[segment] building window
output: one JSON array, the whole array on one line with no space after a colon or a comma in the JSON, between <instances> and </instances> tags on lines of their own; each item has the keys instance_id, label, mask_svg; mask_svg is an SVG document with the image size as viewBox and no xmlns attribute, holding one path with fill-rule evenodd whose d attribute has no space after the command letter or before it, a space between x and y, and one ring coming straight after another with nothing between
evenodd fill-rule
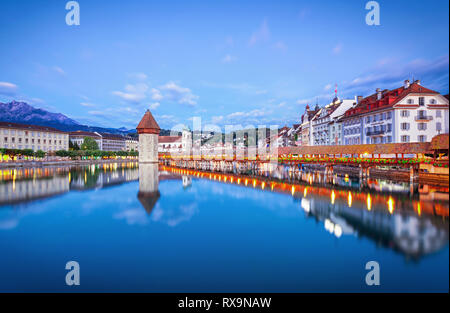
<instances>
[{"instance_id":1,"label":"building window","mask_svg":"<svg viewBox=\"0 0 450 313\"><path fill-rule=\"evenodd\" d=\"M392 130L392 124L390 123L388 124L387 125L387 132L391 132Z\"/></svg>"},{"instance_id":2,"label":"building window","mask_svg":"<svg viewBox=\"0 0 450 313\"><path fill-rule=\"evenodd\" d=\"M391 112L387 112L387 119L391 119L392 117L392 113Z\"/></svg>"},{"instance_id":3,"label":"building window","mask_svg":"<svg viewBox=\"0 0 450 313\"><path fill-rule=\"evenodd\" d=\"M426 141L426 136L425 135L421 135L419 136L418 137L418 141L421 142L426 142L427 140Z\"/></svg>"},{"instance_id":4,"label":"building window","mask_svg":"<svg viewBox=\"0 0 450 313\"><path fill-rule=\"evenodd\" d=\"M419 97L419 106L424 106L425 104L425 98L423 97Z\"/></svg>"},{"instance_id":5,"label":"building window","mask_svg":"<svg viewBox=\"0 0 450 313\"><path fill-rule=\"evenodd\" d=\"M392 142L392 136L388 136L387 138L387 142L390 143Z\"/></svg>"},{"instance_id":6,"label":"building window","mask_svg":"<svg viewBox=\"0 0 450 313\"><path fill-rule=\"evenodd\" d=\"M442 123L438 122L436 124L436 129L437 131L441 131L442 129L441 124Z\"/></svg>"},{"instance_id":7,"label":"building window","mask_svg":"<svg viewBox=\"0 0 450 313\"><path fill-rule=\"evenodd\" d=\"M409 136L408 135L404 135L402 136L401 137L401 142L405 142L403 143L408 142L409 142Z\"/></svg>"},{"instance_id":8,"label":"building window","mask_svg":"<svg viewBox=\"0 0 450 313\"><path fill-rule=\"evenodd\" d=\"M371 122L371 117L369 116L366 117L366 122L369 123Z\"/></svg>"},{"instance_id":9,"label":"building window","mask_svg":"<svg viewBox=\"0 0 450 313\"><path fill-rule=\"evenodd\" d=\"M426 130L427 128L427 127L426 123L418 123L418 130Z\"/></svg>"},{"instance_id":10,"label":"building window","mask_svg":"<svg viewBox=\"0 0 450 313\"><path fill-rule=\"evenodd\" d=\"M441 110L437 110L436 113L436 117L441 117L442 115L441 114Z\"/></svg>"},{"instance_id":11,"label":"building window","mask_svg":"<svg viewBox=\"0 0 450 313\"><path fill-rule=\"evenodd\" d=\"M407 102L409 104L414 104L414 100L412 99L408 99Z\"/></svg>"},{"instance_id":12,"label":"building window","mask_svg":"<svg viewBox=\"0 0 450 313\"><path fill-rule=\"evenodd\" d=\"M401 117L408 117L409 115L409 111L405 110L402 110L401 113Z\"/></svg>"},{"instance_id":13,"label":"building window","mask_svg":"<svg viewBox=\"0 0 450 313\"><path fill-rule=\"evenodd\" d=\"M430 98L430 104L436 104L436 100L432 98L431 100Z\"/></svg>"},{"instance_id":14,"label":"building window","mask_svg":"<svg viewBox=\"0 0 450 313\"><path fill-rule=\"evenodd\" d=\"M401 129L404 130L409 130L410 126L409 128L409 123L401 123Z\"/></svg>"}]
</instances>

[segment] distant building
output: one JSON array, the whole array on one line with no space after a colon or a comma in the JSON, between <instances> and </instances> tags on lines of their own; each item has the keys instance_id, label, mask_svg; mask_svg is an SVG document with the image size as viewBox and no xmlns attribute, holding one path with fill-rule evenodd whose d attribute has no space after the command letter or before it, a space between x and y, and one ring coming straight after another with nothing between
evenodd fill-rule
<instances>
[{"instance_id":1,"label":"distant building","mask_svg":"<svg viewBox=\"0 0 450 313\"><path fill-rule=\"evenodd\" d=\"M30 149L34 151L41 150L46 152L62 150L68 150L69 134L67 133L51 127L21 124L8 122L0 122L0 148L13 149Z\"/></svg>"},{"instance_id":2,"label":"distant building","mask_svg":"<svg viewBox=\"0 0 450 313\"><path fill-rule=\"evenodd\" d=\"M139 143L139 142L138 138L129 136L127 136L125 137L126 145L126 151L138 151Z\"/></svg>"},{"instance_id":3,"label":"distant building","mask_svg":"<svg viewBox=\"0 0 450 313\"><path fill-rule=\"evenodd\" d=\"M99 133L95 132L79 131L74 131L69 133L69 139L72 144L77 144L77 146L81 148L82 143L83 144L85 137L87 137L91 138L95 140L99 148L99 150L102 150L102 137Z\"/></svg>"},{"instance_id":4,"label":"distant building","mask_svg":"<svg viewBox=\"0 0 450 313\"><path fill-rule=\"evenodd\" d=\"M313 130L312 135L313 135L312 142L314 146L323 145L336 145L340 144L341 124L335 120L340 117L349 109L355 104L355 100L340 100L339 98L335 97L331 103L322 108L319 112L314 118L312 122L313 126Z\"/></svg>"},{"instance_id":5,"label":"distant building","mask_svg":"<svg viewBox=\"0 0 450 313\"><path fill-rule=\"evenodd\" d=\"M99 133L102 137L102 150L105 151L125 151L126 149L126 139L124 136L120 135L113 134L107 133Z\"/></svg>"},{"instance_id":6,"label":"distant building","mask_svg":"<svg viewBox=\"0 0 450 313\"><path fill-rule=\"evenodd\" d=\"M311 144L311 139L312 137L311 132L312 124L311 122L319 111L320 110L317 104L314 110L310 110L310 108L308 104L305 109L305 111L301 118L301 122L302 122L300 126L301 128L300 135L301 133L301 138L300 138L302 147L303 146L310 146Z\"/></svg>"},{"instance_id":7,"label":"distant building","mask_svg":"<svg viewBox=\"0 0 450 313\"><path fill-rule=\"evenodd\" d=\"M159 136L158 139L158 152L161 153L173 153L180 152L182 149L182 136Z\"/></svg>"}]
</instances>

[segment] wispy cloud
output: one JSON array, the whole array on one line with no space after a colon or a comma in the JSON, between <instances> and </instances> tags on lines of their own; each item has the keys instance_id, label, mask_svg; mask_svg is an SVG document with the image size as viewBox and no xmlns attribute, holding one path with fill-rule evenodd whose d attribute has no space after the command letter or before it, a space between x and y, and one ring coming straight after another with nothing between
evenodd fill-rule
<instances>
[{"instance_id":1,"label":"wispy cloud","mask_svg":"<svg viewBox=\"0 0 450 313\"><path fill-rule=\"evenodd\" d=\"M163 99L167 99L176 102L180 104L185 104L193 106L197 104L198 96L193 94L190 88L182 87L173 82L169 82L164 85L159 87L159 89L161 92Z\"/></svg>"},{"instance_id":2,"label":"wispy cloud","mask_svg":"<svg viewBox=\"0 0 450 313\"><path fill-rule=\"evenodd\" d=\"M17 95L16 94L18 90L18 86L12 83L8 82L0 82L0 95L11 96Z\"/></svg>"},{"instance_id":3,"label":"wispy cloud","mask_svg":"<svg viewBox=\"0 0 450 313\"><path fill-rule=\"evenodd\" d=\"M237 60L237 58L233 56L232 56L229 54L228 54L224 56L221 61L223 62L221 63L231 63Z\"/></svg>"},{"instance_id":4,"label":"wispy cloud","mask_svg":"<svg viewBox=\"0 0 450 313\"><path fill-rule=\"evenodd\" d=\"M274 48L279 50L281 51L285 51L287 50L287 46L283 41L279 41L274 44Z\"/></svg>"},{"instance_id":5,"label":"wispy cloud","mask_svg":"<svg viewBox=\"0 0 450 313\"><path fill-rule=\"evenodd\" d=\"M95 104L87 102L81 102L80 105L86 107L94 107L95 105Z\"/></svg>"},{"instance_id":6,"label":"wispy cloud","mask_svg":"<svg viewBox=\"0 0 450 313\"><path fill-rule=\"evenodd\" d=\"M252 46L259 42L263 42L268 40L270 37L270 32L267 21L265 18L261 25L252 35L249 40L249 45Z\"/></svg>"},{"instance_id":7,"label":"wispy cloud","mask_svg":"<svg viewBox=\"0 0 450 313\"><path fill-rule=\"evenodd\" d=\"M126 85L125 87L125 91L113 91L112 93L120 98L124 101L129 103L133 103L135 104L139 103L147 97L146 93L148 89L148 85L144 83L139 83L134 85L130 84Z\"/></svg>"},{"instance_id":8,"label":"wispy cloud","mask_svg":"<svg viewBox=\"0 0 450 313\"><path fill-rule=\"evenodd\" d=\"M66 73L61 67L57 66L53 66L52 69L53 71L62 76L66 76Z\"/></svg>"},{"instance_id":9,"label":"wispy cloud","mask_svg":"<svg viewBox=\"0 0 450 313\"><path fill-rule=\"evenodd\" d=\"M149 77L144 73L138 72L136 73L132 73L128 74L128 76L134 79L142 81L144 81Z\"/></svg>"},{"instance_id":10,"label":"wispy cloud","mask_svg":"<svg viewBox=\"0 0 450 313\"><path fill-rule=\"evenodd\" d=\"M332 52L334 54L338 54L342 51L343 47L343 44L342 43L338 43L337 45L333 47Z\"/></svg>"}]
</instances>

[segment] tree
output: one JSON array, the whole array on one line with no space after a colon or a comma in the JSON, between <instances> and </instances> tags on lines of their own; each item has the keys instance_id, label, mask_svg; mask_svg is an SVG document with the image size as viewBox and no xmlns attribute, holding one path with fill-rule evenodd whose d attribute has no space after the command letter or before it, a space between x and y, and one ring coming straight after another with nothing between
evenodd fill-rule
<instances>
[{"instance_id":1,"label":"tree","mask_svg":"<svg viewBox=\"0 0 450 313\"><path fill-rule=\"evenodd\" d=\"M44 158L46 154L45 152L41 150L37 150L34 154L37 158Z\"/></svg>"},{"instance_id":2,"label":"tree","mask_svg":"<svg viewBox=\"0 0 450 313\"><path fill-rule=\"evenodd\" d=\"M80 148L77 142L73 143L73 142L69 140L69 150L73 150L77 151L81 149Z\"/></svg>"},{"instance_id":3,"label":"tree","mask_svg":"<svg viewBox=\"0 0 450 313\"><path fill-rule=\"evenodd\" d=\"M84 150L99 150L98 144L97 143L93 138L89 137L85 137L82 146L81 144L81 149Z\"/></svg>"}]
</instances>

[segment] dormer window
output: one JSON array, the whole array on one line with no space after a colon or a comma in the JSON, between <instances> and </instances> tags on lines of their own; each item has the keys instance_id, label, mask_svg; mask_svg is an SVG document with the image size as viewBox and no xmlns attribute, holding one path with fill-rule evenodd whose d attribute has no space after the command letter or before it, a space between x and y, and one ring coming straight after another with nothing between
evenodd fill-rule
<instances>
[{"instance_id":1,"label":"dormer window","mask_svg":"<svg viewBox=\"0 0 450 313\"><path fill-rule=\"evenodd\" d=\"M419 97L419 106L424 106L425 104L425 98L423 97Z\"/></svg>"}]
</instances>

